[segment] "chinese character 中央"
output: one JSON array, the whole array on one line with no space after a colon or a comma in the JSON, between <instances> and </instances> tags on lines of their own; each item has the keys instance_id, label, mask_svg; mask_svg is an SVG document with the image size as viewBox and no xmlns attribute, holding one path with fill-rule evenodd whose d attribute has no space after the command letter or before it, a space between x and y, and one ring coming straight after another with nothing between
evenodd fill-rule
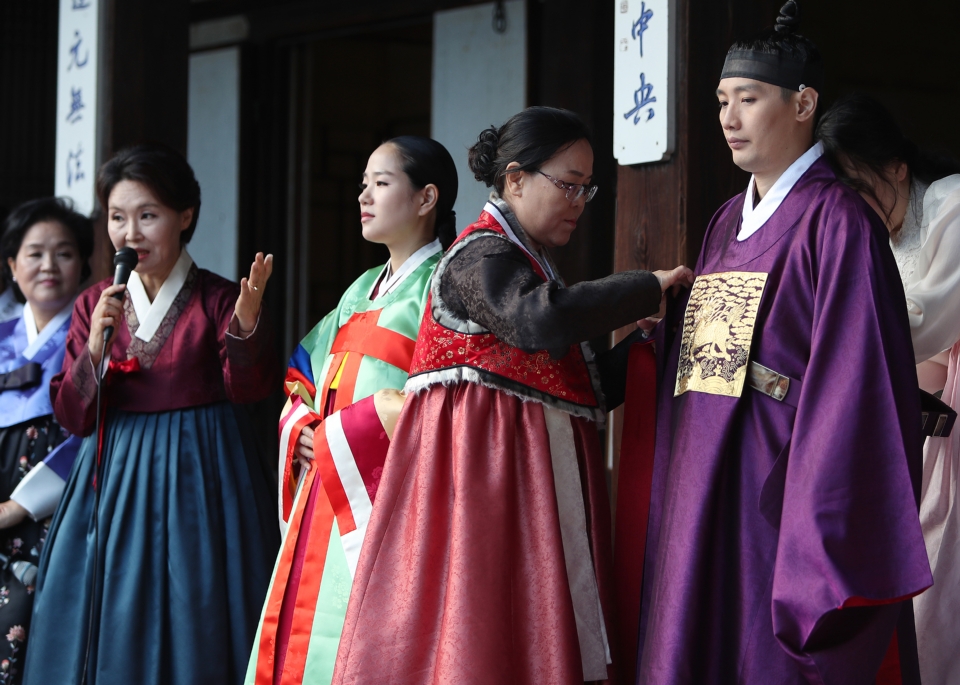
<instances>
[{"instance_id":1,"label":"chinese character \u4e2d\u592e","mask_svg":"<svg viewBox=\"0 0 960 685\"><path fill-rule=\"evenodd\" d=\"M85 175L81 163L82 148L79 142L75 152L69 150L67 161L67 175L66 179L68 188L71 187L73 182L84 179Z\"/></svg>"},{"instance_id":2,"label":"chinese character \u4e2d\u592e","mask_svg":"<svg viewBox=\"0 0 960 685\"><path fill-rule=\"evenodd\" d=\"M640 56L643 57L643 33L649 28L648 24L654 13L652 10L647 10L645 6L645 2L642 2L640 17L634 23L632 27L632 36L639 41Z\"/></svg>"},{"instance_id":3,"label":"chinese character \u4e2d\u592e","mask_svg":"<svg viewBox=\"0 0 960 685\"><path fill-rule=\"evenodd\" d=\"M85 52L83 60L81 61L79 56L80 48L82 41L79 31L75 30L74 32L75 42L70 48L70 52L72 56L71 60L67 67L69 71L74 65L81 69L87 64L89 56L89 51Z\"/></svg>"},{"instance_id":4,"label":"chinese character \u4e2d\u592e","mask_svg":"<svg viewBox=\"0 0 960 685\"><path fill-rule=\"evenodd\" d=\"M640 73L640 87L635 91L634 95L635 107L625 114L623 118L628 119L633 116L635 125L640 121L642 108L649 106L657 101L656 97L651 95L654 86L645 82L645 73ZM653 106L649 107L645 121L648 121L654 117L654 111Z\"/></svg>"},{"instance_id":5,"label":"chinese character \u4e2d\u592e","mask_svg":"<svg viewBox=\"0 0 960 685\"><path fill-rule=\"evenodd\" d=\"M84 107L82 100L81 88L71 88L70 110L65 118L69 123L73 124L80 120L82 116L80 112Z\"/></svg>"},{"instance_id":6,"label":"chinese character \u4e2d\u592e","mask_svg":"<svg viewBox=\"0 0 960 685\"><path fill-rule=\"evenodd\" d=\"M90 4L89 0L72 0L72 10L80 10L89 8Z\"/></svg>"}]
</instances>

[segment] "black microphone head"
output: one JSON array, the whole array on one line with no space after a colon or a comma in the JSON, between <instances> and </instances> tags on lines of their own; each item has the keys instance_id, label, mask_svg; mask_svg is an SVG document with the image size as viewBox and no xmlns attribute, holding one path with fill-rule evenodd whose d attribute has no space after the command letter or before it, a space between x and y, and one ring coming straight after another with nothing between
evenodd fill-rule
<instances>
[{"instance_id":1,"label":"black microphone head","mask_svg":"<svg viewBox=\"0 0 960 685\"><path fill-rule=\"evenodd\" d=\"M136 249L126 246L118 250L115 255L113 260L114 266L124 266L131 271L135 269L138 263L139 259Z\"/></svg>"}]
</instances>

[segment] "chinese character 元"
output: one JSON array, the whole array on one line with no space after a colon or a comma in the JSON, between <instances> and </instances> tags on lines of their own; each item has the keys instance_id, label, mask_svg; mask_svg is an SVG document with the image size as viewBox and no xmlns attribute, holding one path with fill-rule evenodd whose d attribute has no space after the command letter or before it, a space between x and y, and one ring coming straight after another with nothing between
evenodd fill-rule
<instances>
[{"instance_id":1,"label":"chinese character \u5143","mask_svg":"<svg viewBox=\"0 0 960 685\"><path fill-rule=\"evenodd\" d=\"M89 51L86 52L82 61L80 60L79 55L80 48L82 41L79 31L75 30L74 32L75 42L70 48L70 52L72 56L71 60L67 68L69 71L74 65L81 69L87 64L89 56Z\"/></svg>"},{"instance_id":2,"label":"chinese character \u5143","mask_svg":"<svg viewBox=\"0 0 960 685\"><path fill-rule=\"evenodd\" d=\"M653 10L647 10L645 6L645 2L642 2L640 17L634 23L632 27L632 36L639 41L640 56L643 57L643 34L649 27L648 25L650 20L653 16Z\"/></svg>"},{"instance_id":3,"label":"chinese character \u5143","mask_svg":"<svg viewBox=\"0 0 960 685\"><path fill-rule=\"evenodd\" d=\"M67 161L67 175L66 179L68 188L71 187L73 182L86 178L81 163L82 148L78 142L76 152L69 151Z\"/></svg>"},{"instance_id":4,"label":"chinese character \u5143","mask_svg":"<svg viewBox=\"0 0 960 685\"><path fill-rule=\"evenodd\" d=\"M635 125L641 120L641 109L658 101L656 97L652 96L653 84L646 83L645 78L645 73L640 73L640 87L635 91L634 96L635 107L625 114L623 118L628 119L633 116ZM646 122L654 117L654 108L651 106L647 113Z\"/></svg>"},{"instance_id":5,"label":"chinese character \u5143","mask_svg":"<svg viewBox=\"0 0 960 685\"><path fill-rule=\"evenodd\" d=\"M72 10L80 10L89 8L90 4L89 0L72 0Z\"/></svg>"},{"instance_id":6,"label":"chinese character \u5143","mask_svg":"<svg viewBox=\"0 0 960 685\"><path fill-rule=\"evenodd\" d=\"M82 101L81 89L71 87L71 94L70 109L65 119L70 123L73 124L80 120L82 117L80 110L84 108L84 105Z\"/></svg>"}]
</instances>

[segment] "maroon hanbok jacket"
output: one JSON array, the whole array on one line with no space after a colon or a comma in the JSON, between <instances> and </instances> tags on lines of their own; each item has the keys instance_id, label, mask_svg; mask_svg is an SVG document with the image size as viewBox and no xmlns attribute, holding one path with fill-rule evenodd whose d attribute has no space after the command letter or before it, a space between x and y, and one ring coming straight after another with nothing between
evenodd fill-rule
<instances>
[{"instance_id":1,"label":"maroon hanbok jacket","mask_svg":"<svg viewBox=\"0 0 960 685\"><path fill-rule=\"evenodd\" d=\"M111 377L105 401L108 406L134 412L162 412L220 402L248 403L265 399L278 381L279 374L274 361L272 336L262 320L249 337L242 339L228 333L239 291L239 285L193 265L186 282L151 342L146 343L130 334L140 326L128 295L123 302L126 325L121 324L110 350L110 360L116 364L134 358L138 360L139 370L119 370ZM96 388L94 371L88 347L91 314L103 290L113 283L111 278L89 287L77 299L67 340L63 371L51 380L51 391L55 412L62 425L76 435L88 435L94 430Z\"/></svg>"}]
</instances>

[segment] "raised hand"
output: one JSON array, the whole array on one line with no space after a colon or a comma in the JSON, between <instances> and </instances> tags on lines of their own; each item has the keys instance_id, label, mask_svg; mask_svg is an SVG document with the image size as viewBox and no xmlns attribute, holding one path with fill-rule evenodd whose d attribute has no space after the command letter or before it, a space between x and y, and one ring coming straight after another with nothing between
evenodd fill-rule
<instances>
[{"instance_id":1,"label":"raised hand","mask_svg":"<svg viewBox=\"0 0 960 685\"><path fill-rule=\"evenodd\" d=\"M268 254L265 258L262 252L258 252L254 261L251 266L249 276L242 279L240 283L241 291L235 306L235 312L239 325L242 338L252 332L256 326L260 311L261 303L266 284L272 274L273 266L273 256Z\"/></svg>"}]
</instances>

